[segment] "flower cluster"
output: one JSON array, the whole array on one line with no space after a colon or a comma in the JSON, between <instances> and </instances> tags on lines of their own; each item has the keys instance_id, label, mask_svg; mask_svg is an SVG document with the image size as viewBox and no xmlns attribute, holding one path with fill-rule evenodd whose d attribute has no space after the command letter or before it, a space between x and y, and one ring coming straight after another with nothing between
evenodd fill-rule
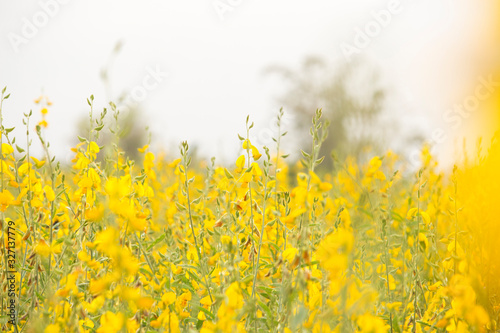
<instances>
[{"instance_id":1,"label":"flower cluster","mask_svg":"<svg viewBox=\"0 0 500 333\"><path fill-rule=\"evenodd\" d=\"M280 152L279 143L283 134L276 138L277 150L253 146L248 137L253 125L247 119L247 136L240 136L241 154L230 167L218 166L213 162L192 165L188 143L182 143L179 155L154 154L147 145L139 149L141 160L133 162L117 147L99 147L100 133L105 130L106 111L96 120L90 111L90 134L73 149L74 158L70 166L59 165L51 155L39 123L35 131L46 155L36 158L30 154L30 145L20 148L9 135L12 130L1 126L0 219L2 226L2 267L7 264L7 221L15 223L16 291L16 325L8 323L7 302L1 304L0 326L4 332L201 332L205 333L226 332L492 332L497 329L500 285L498 206L500 154L500 143L494 139L487 154L458 167L450 174L439 170L427 147L422 150L422 168L416 173L406 169L398 156L390 151L363 164L351 159L335 163L335 170L319 170L319 149L327 134L319 110L313 119L311 152L303 152L302 164L290 164ZM30 114L26 114L27 142L31 142ZM7 301L7 285L3 277L0 292Z\"/></svg>"}]
</instances>

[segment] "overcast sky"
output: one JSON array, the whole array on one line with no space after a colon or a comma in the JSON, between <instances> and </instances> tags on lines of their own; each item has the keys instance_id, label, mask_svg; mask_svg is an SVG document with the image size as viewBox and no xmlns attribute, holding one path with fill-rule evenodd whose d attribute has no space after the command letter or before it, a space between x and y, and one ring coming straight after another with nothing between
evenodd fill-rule
<instances>
[{"instance_id":1,"label":"overcast sky","mask_svg":"<svg viewBox=\"0 0 500 333\"><path fill-rule=\"evenodd\" d=\"M7 85L12 97L4 104L4 123L6 127L22 127L22 114L32 108L39 119L39 110L32 101L43 92L54 101L48 116L49 127L46 133L60 159L70 158L69 147L74 141L76 121L88 113L86 98L94 94L97 113L107 104L107 97L99 72L106 65L116 42L123 41L123 47L110 70L111 98L116 98L124 91L134 90L139 97L145 123L150 125L154 141L166 147L175 147L182 139L198 145L205 156L215 155L222 160L231 158L237 153L238 143L236 133L243 133L245 116L249 113L256 123L256 137L263 129L270 128L269 121L279 109L274 99L277 89L262 73L270 64L297 68L308 55L322 56L328 63L340 66L346 61L346 45L355 47L358 30L375 29L366 46L358 47L359 54L350 59L361 57L380 71L383 83L389 90L387 108L405 128L420 130L428 137L435 128L442 128L453 138L475 121L472 116L463 126L453 130L443 119L443 113L456 102L460 102L473 88L483 68L476 66L485 59L478 58L488 46L489 40L480 37L491 22L489 1L456 0L382 1L352 0L288 0L154 1L64 0L16 1L0 0L0 86ZM448 151L453 139L449 139L436 150ZM375 13L388 24L376 23ZM392 13L385 19L381 13ZM375 24L386 25L377 30Z\"/></svg>"}]
</instances>

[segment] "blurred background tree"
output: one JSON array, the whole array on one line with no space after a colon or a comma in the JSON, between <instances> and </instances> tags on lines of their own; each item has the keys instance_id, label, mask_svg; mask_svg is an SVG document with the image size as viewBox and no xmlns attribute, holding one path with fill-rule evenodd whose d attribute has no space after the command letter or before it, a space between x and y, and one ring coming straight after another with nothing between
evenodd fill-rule
<instances>
[{"instance_id":1,"label":"blurred background tree","mask_svg":"<svg viewBox=\"0 0 500 333\"><path fill-rule=\"evenodd\" d=\"M285 84L282 95L278 97L279 104L294 115L296 129L303 140L299 140L302 149L308 151L310 147L309 130L315 110L319 108L323 110L324 118L330 121L329 135L321 150L320 155L330 156L332 152L341 160L347 156L353 156L359 159L364 159L367 151L380 152L386 145L386 134L389 124L384 122L382 116L386 94L379 82L377 74L373 70L367 69L359 63L345 66L335 72L319 57L310 57L304 60L300 68L296 70L280 66L269 67L268 74L276 74ZM332 167L332 158L326 158L323 166Z\"/></svg>"},{"instance_id":2,"label":"blurred background tree","mask_svg":"<svg viewBox=\"0 0 500 333\"><path fill-rule=\"evenodd\" d=\"M110 77L110 73L115 60L122 48L123 43L118 41L111 53L106 64L102 69L100 73L100 77L104 85L106 95L105 97L107 101L113 101L117 106L118 114L118 124L115 124L115 119L113 119L113 112L109 106L105 122L111 129L119 128L117 135L120 140L116 141L116 136L106 129L101 132L98 144L105 147L105 150L112 150L112 144L118 142L119 149L125 152L125 156L127 156L134 160L139 160L139 154L138 149L148 143L148 137L150 134L146 124L141 116L143 112L139 103L134 102L132 98L128 98L129 92L125 90L121 92L117 97L113 95L112 83ZM88 115L84 114L78 122L77 128L78 134L83 137L87 137L89 130L89 122ZM94 118L103 110L95 110Z\"/></svg>"},{"instance_id":3,"label":"blurred background tree","mask_svg":"<svg viewBox=\"0 0 500 333\"><path fill-rule=\"evenodd\" d=\"M113 111L110 104L107 108L107 115L105 119L106 125L105 129L101 132L98 142L99 146L104 146L104 150L109 153L113 153L113 144L118 144L119 149L124 152L124 155L136 162L142 161L138 149L151 142L151 133L149 129L147 119L144 115L145 111L142 107L139 101L134 100L129 91L122 89L121 93L117 95L113 93L114 87L111 77L112 68L116 59L120 53L123 43L118 41L111 53L105 66L101 69L100 76L104 86L106 101L114 103L119 114L117 125L113 115ZM78 135L84 137L88 136L89 130L89 121L87 112L83 114L77 124L77 129ZM193 163L195 165L204 160L200 156L198 146L194 143L190 145L190 152ZM165 144L162 146L160 142L159 149L164 150L169 150L174 154L178 154L177 143ZM99 116L99 113L103 110L95 110L94 118ZM115 134L110 132L109 128L114 130L119 129ZM103 159L106 154L102 154L98 157ZM75 141L74 146L79 142Z\"/></svg>"}]
</instances>

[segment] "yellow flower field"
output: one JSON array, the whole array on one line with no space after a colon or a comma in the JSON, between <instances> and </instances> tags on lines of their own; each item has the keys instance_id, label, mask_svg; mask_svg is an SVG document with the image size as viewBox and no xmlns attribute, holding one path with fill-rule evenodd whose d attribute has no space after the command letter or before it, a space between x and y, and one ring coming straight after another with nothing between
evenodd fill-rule
<instances>
[{"instance_id":1,"label":"yellow flower field","mask_svg":"<svg viewBox=\"0 0 500 333\"><path fill-rule=\"evenodd\" d=\"M89 101L91 131L75 148L72 166L61 165L52 155L43 131L51 131L49 100L36 100L44 119L38 125L30 122L31 113L24 116L27 137L14 139L8 124L1 124L0 206L2 233L2 298L0 322L1 332L129 332L365 332L496 332L500 309L500 240L500 203L500 136L452 169L441 172L426 146L422 149L420 170L412 170L394 152L372 157L366 164L351 159L336 161L333 171L318 169L324 157L318 154L327 132L319 110L312 121L311 149L302 153L302 163L290 163L280 144L288 138L281 132L274 147L255 147L249 139L253 124L247 117L247 133L233 133L241 143L241 153L230 167L218 166L213 160L193 165L188 144L182 142L178 155L163 155L142 147L140 161L131 161L118 147L117 137L113 146L99 147L99 136L104 132L117 131L116 123L104 121L105 114L95 114L92 96ZM46 155L34 157L26 141L42 145ZM109 110L117 118L119 113L111 103ZM9 101L4 89L2 103ZM0 112L9 112L5 104ZM279 125L283 113L276 118Z\"/></svg>"}]
</instances>

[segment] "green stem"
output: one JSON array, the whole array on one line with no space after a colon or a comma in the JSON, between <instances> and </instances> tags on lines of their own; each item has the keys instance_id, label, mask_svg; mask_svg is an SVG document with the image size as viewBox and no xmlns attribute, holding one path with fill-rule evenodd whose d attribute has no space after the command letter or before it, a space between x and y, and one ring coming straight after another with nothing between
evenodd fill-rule
<instances>
[{"instance_id":1,"label":"green stem","mask_svg":"<svg viewBox=\"0 0 500 333\"><path fill-rule=\"evenodd\" d=\"M196 249L201 270L205 271L201 254L201 249L199 248L197 239L195 231L192 217L191 204L189 190L189 185L187 171L188 167L187 158L187 153L188 149L186 142L184 153L183 151L185 181L186 193L188 204L188 212L190 225ZM209 281L207 277L208 273L208 267L204 274L203 274L207 290L212 304L215 302L212 295L210 289Z\"/></svg>"}]
</instances>

